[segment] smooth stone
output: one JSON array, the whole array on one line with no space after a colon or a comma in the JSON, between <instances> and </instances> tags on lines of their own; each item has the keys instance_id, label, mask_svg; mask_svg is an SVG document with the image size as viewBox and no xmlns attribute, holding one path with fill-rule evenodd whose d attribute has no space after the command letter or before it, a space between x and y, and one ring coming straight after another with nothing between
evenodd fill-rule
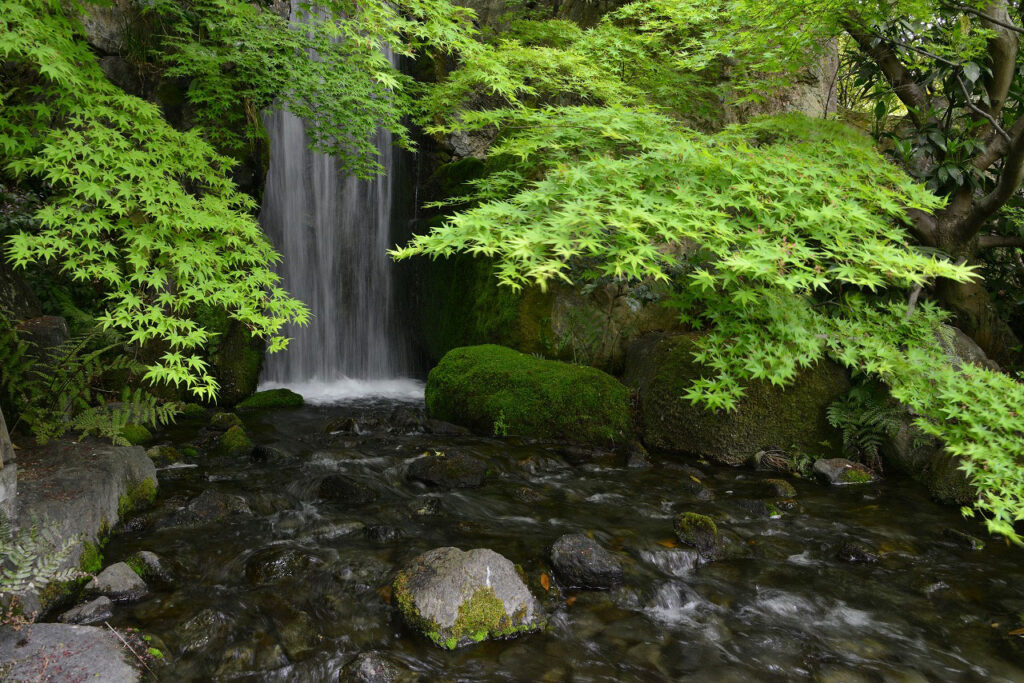
<instances>
[{"instance_id":1,"label":"smooth stone","mask_svg":"<svg viewBox=\"0 0 1024 683\"><path fill-rule=\"evenodd\" d=\"M114 601L123 602L137 599L148 593L148 587L141 577L127 564L123 562L119 562L106 568L86 585L86 593L103 595Z\"/></svg>"},{"instance_id":2,"label":"smooth stone","mask_svg":"<svg viewBox=\"0 0 1024 683\"><path fill-rule=\"evenodd\" d=\"M612 588L621 584L623 579L623 570L618 558L592 539L582 534L568 534L559 538L551 548L551 561L558 578L570 587L577 588L604 589Z\"/></svg>"},{"instance_id":3,"label":"smooth stone","mask_svg":"<svg viewBox=\"0 0 1024 683\"><path fill-rule=\"evenodd\" d=\"M876 481L877 477L871 470L863 465L844 458L817 459L812 467L816 476L825 483L837 486L870 483Z\"/></svg>"},{"instance_id":4,"label":"smooth stone","mask_svg":"<svg viewBox=\"0 0 1024 683\"><path fill-rule=\"evenodd\" d=\"M104 596L100 596L89 602L77 606L60 615L58 619L61 623L88 625L108 619L113 615L113 604L109 597Z\"/></svg>"}]
</instances>

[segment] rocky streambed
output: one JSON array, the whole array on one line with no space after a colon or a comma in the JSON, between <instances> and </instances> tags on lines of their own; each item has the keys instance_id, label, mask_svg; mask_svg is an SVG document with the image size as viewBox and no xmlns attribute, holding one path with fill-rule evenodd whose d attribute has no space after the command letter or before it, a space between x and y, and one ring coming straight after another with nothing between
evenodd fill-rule
<instances>
[{"instance_id":1,"label":"rocky streambed","mask_svg":"<svg viewBox=\"0 0 1024 683\"><path fill-rule=\"evenodd\" d=\"M139 628L165 656L157 671L169 680L249 679L259 680L467 680L561 681L776 680L853 681L1024 680L1024 571L1019 550L992 539L979 551L963 533L979 537L982 529L960 518L956 509L935 505L910 481L890 479L839 488L754 470L723 468L673 457L569 448L508 438L481 438L424 418L420 403L370 402L255 412L241 415L255 448L199 450L185 464L164 462L156 508L130 519L103 550L108 565L148 550L159 556L159 572L150 572L146 594L112 605L111 626ZM435 548L486 549L509 560L501 580L522 581L520 628L508 621L507 639L455 638L446 630L436 643L402 617L412 572ZM158 437L188 454L190 442L202 444L206 418L195 418ZM462 562L466 555L445 551L446 562ZM715 535L709 536L700 514L713 521ZM416 590L432 590L430 581L415 579Z\"/></svg>"}]
</instances>

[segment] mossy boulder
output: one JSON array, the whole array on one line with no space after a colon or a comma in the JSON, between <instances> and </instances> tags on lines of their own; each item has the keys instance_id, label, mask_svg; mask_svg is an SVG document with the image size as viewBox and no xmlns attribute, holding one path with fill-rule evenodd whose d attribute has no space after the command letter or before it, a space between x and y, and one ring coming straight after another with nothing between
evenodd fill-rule
<instances>
[{"instance_id":1,"label":"mossy boulder","mask_svg":"<svg viewBox=\"0 0 1024 683\"><path fill-rule=\"evenodd\" d=\"M674 521L674 530L679 542L696 550L702 559L708 561L719 557L723 554L724 545L717 526L712 518L698 513L687 512L679 515Z\"/></svg>"},{"instance_id":2,"label":"mossy boulder","mask_svg":"<svg viewBox=\"0 0 1024 683\"><path fill-rule=\"evenodd\" d=\"M978 492L968 479L966 473L959 469L960 459L947 452L939 440L923 433L913 424L913 416L907 408L898 404L900 412L898 425L891 435L882 445L881 450L887 469L905 473L924 486L936 501L952 505L969 505L977 498Z\"/></svg>"},{"instance_id":3,"label":"mossy boulder","mask_svg":"<svg viewBox=\"0 0 1024 683\"><path fill-rule=\"evenodd\" d=\"M285 388L278 389L266 390L257 392L248 398L238 403L236 407L240 409L274 409L302 407L305 401L301 395Z\"/></svg>"},{"instance_id":4,"label":"mossy boulder","mask_svg":"<svg viewBox=\"0 0 1024 683\"><path fill-rule=\"evenodd\" d=\"M207 331L216 334L206 348L210 371L220 385L217 400L220 405L233 406L255 392L265 353L265 344L258 338L252 336L245 325L230 318L223 309L205 306L197 314L198 321Z\"/></svg>"},{"instance_id":5,"label":"mossy boulder","mask_svg":"<svg viewBox=\"0 0 1024 683\"><path fill-rule=\"evenodd\" d=\"M121 431L121 436L132 445L139 445L144 444L152 440L153 436L149 429L142 425L136 424L128 424L123 427Z\"/></svg>"},{"instance_id":6,"label":"mossy boulder","mask_svg":"<svg viewBox=\"0 0 1024 683\"><path fill-rule=\"evenodd\" d=\"M157 485L154 478L145 478L128 487L127 491L119 497L117 510L119 519L123 520L129 515L149 507L155 502L157 491Z\"/></svg>"},{"instance_id":7,"label":"mossy boulder","mask_svg":"<svg viewBox=\"0 0 1024 683\"><path fill-rule=\"evenodd\" d=\"M813 466L813 474L822 482L835 486L840 486L872 483L878 479L870 469L863 465L844 458L830 458L816 460Z\"/></svg>"},{"instance_id":8,"label":"mossy boulder","mask_svg":"<svg viewBox=\"0 0 1024 683\"><path fill-rule=\"evenodd\" d=\"M829 454L838 452L841 446L840 433L826 421L827 407L849 389L847 373L839 365L824 360L800 373L793 384L783 389L763 382L753 382L746 387L746 395L733 412L712 412L687 400L685 394L695 380L713 374L693 358L698 334L648 336L632 344L627 354L624 382L639 392L639 408L644 444L649 448L697 455L723 464L739 465L766 449L790 454Z\"/></svg>"},{"instance_id":9,"label":"mossy boulder","mask_svg":"<svg viewBox=\"0 0 1024 683\"><path fill-rule=\"evenodd\" d=\"M222 434L218 442L218 447L220 451L226 455L232 456L247 455L251 453L254 447L253 443L242 426L235 425Z\"/></svg>"},{"instance_id":10,"label":"mossy boulder","mask_svg":"<svg viewBox=\"0 0 1024 683\"><path fill-rule=\"evenodd\" d=\"M226 431L235 426L242 426L242 421L235 413L221 412L212 416L209 425L210 429L217 431Z\"/></svg>"},{"instance_id":11,"label":"mossy boulder","mask_svg":"<svg viewBox=\"0 0 1024 683\"><path fill-rule=\"evenodd\" d=\"M395 603L409 624L441 648L453 649L488 639L507 638L543 628L545 624L540 605L524 583L512 562L490 549L476 549L465 551L452 547L442 547L427 552L419 556L396 576L392 588Z\"/></svg>"},{"instance_id":12,"label":"mossy boulder","mask_svg":"<svg viewBox=\"0 0 1024 683\"><path fill-rule=\"evenodd\" d=\"M593 368L540 359L498 345L482 345L454 349L429 373L425 394L427 409L431 417L465 426L481 434L508 433L544 439L591 444L626 443L633 437L629 390L613 377Z\"/></svg>"},{"instance_id":13,"label":"mossy boulder","mask_svg":"<svg viewBox=\"0 0 1024 683\"><path fill-rule=\"evenodd\" d=\"M185 419L195 419L204 417L206 414L206 409L201 405L194 403L183 403L180 408L179 417Z\"/></svg>"},{"instance_id":14,"label":"mossy boulder","mask_svg":"<svg viewBox=\"0 0 1024 683\"><path fill-rule=\"evenodd\" d=\"M172 446L164 444L151 447L146 451L146 455L152 460L157 467L164 467L176 463L182 459L182 453Z\"/></svg>"}]
</instances>

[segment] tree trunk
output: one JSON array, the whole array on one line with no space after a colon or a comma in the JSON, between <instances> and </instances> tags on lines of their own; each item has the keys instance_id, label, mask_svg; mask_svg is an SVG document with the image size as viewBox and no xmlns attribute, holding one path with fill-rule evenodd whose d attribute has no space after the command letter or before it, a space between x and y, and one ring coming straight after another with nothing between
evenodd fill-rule
<instances>
[{"instance_id":1,"label":"tree trunk","mask_svg":"<svg viewBox=\"0 0 1024 683\"><path fill-rule=\"evenodd\" d=\"M953 323L975 341L991 359L1003 366L1012 366L1019 365L1021 361L1020 341L1005 321L1000 318L982 281L963 283L943 279L938 282L935 291L937 298L954 316Z\"/></svg>"}]
</instances>

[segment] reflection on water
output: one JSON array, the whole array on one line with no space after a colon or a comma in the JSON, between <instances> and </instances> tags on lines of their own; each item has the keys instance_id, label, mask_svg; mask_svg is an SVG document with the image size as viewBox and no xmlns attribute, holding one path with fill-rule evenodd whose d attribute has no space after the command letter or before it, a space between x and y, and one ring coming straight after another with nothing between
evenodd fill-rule
<instances>
[{"instance_id":1,"label":"reflection on water","mask_svg":"<svg viewBox=\"0 0 1024 683\"><path fill-rule=\"evenodd\" d=\"M906 481L835 490L795 479L797 506L772 520L756 505L762 473L698 465L714 500L701 501L680 461L654 456L651 469L629 469L614 461L572 466L546 447L511 439L405 434L419 405L379 402L244 416L254 440L262 446L258 459L204 458L197 468L164 471L158 505L134 531L113 537L106 552L112 562L136 550L153 549L167 561L175 580L115 614L115 625L140 627L169 653L168 680L244 678L259 680L335 680L340 667L362 650L378 649L424 680L634 681L707 680L923 681L1024 680L1024 653L1016 635L1024 605L1022 553L992 539L980 553L963 549L942 535L949 526L980 534L953 509L937 506ZM444 653L407 629L386 600L395 570L424 550L444 545L490 548L521 564L551 616L548 632ZM539 577L550 573L547 550L557 537L567 532L587 532L625 559L626 585L611 592L544 591ZM488 481L482 488L444 492L405 480L406 465L427 450L470 453L489 462ZM735 547L734 558L700 566L694 553L673 543L672 516L689 509L714 516ZM196 528L169 527L166 520L188 501L207 490L242 497L252 514L240 514ZM316 499L321 477L338 471L364 487L361 506ZM835 559L839 545L860 542L882 554L878 564L848 564ZM181 442L194 437L185 424L168 436Z\"/></svg>"}]
</instances>

